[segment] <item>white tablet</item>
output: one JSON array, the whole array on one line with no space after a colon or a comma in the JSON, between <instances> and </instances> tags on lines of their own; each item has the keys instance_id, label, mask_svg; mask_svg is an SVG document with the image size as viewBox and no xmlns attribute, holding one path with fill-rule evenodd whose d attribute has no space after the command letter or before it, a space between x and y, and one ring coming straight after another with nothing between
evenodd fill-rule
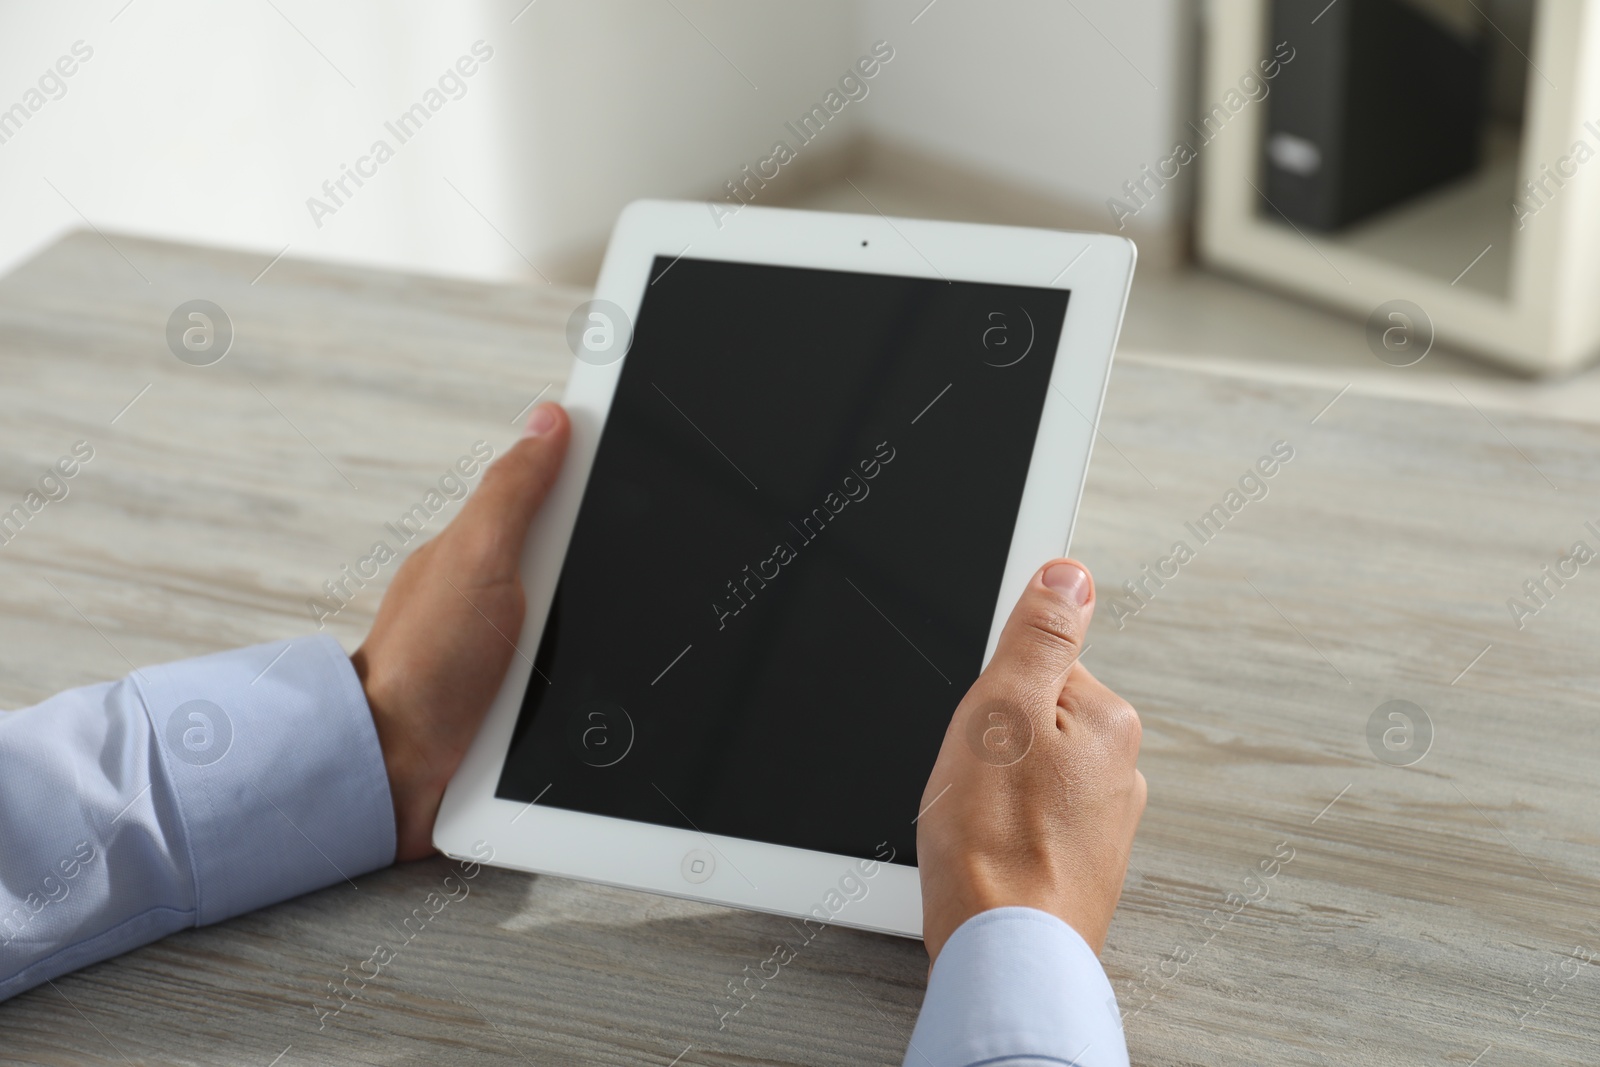
<instances>
[{"instance_id":1,"label":"white tablet","mask_svg":"<svg viewBox=\"0 0 1600 1067\"><path fill-rule=\"evenodd\" d=\"M522 561L527 611L516 658L486 721L444 797L433 840L449 856L831 923L920 937L921 912L915 841L920 799L953 710L992 654L1002 625L1035 568L1067 550L1134 265L1134 245L1116 236L745 207L735 213L701 203L636 202L623 211L610 243L593 304L578 309L567 332L580 355L564 397L574 428L563 473L532 527Z\"/></svg>"}]
</instances>

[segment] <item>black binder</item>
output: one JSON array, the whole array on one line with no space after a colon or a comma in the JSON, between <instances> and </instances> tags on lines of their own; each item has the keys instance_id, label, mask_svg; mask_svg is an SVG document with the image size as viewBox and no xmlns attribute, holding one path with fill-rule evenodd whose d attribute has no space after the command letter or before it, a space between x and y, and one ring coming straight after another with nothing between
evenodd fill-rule
<instances>
[{"instance_id":1,"label":"black binder","mask_svg":"<svg viewBox=\"0 0 1600 1067\"><path fill-rule=\"evenodd\" d=\"M1271 41L1286 41L1296 50L1293 62L1284 65L1270 95L1261 162L1267 214L1280 211L1298 226L1325 231L1339 229L1472 171L1478 165L1485 110L1485 50L1482 39L1470 40L1403 0L1273 0Z\"/></svg>"}]
</instances>

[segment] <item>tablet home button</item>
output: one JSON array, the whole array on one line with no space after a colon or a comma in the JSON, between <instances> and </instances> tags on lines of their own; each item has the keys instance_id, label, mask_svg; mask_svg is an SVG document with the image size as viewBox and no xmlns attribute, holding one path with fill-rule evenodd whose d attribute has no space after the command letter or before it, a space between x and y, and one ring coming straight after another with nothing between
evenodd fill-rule
<instances>
[{"instance_id":1,"label":"tablet home button","mask_svg":"<svg viewBox=\"0 0 1600 1067\"><path fill-rule=\"evenodd\" d=\"M711 877L715 869L715 859L712 853L705 849L696 848L686 854L680 864L680 870L685 880L695 884L703 883Z\"/></svg>"}]
</instances>

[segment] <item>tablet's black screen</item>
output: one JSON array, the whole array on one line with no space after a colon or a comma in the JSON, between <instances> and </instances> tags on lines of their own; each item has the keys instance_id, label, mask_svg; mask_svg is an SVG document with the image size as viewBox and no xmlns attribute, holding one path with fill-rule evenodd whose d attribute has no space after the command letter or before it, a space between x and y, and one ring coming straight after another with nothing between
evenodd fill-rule
<instances>
[{"instance_id":1,"label":"tablet's black screen","mask_svg":"<svg viewBox=\"0 0 1600 1067\"><path fill-rule=\"evenodd\" d=\"M871 857L886 840L900 862L913 862L919 801L953 709L978 675L1068 300L1067 291L658 257L603 432L497 793L502 798L845 855Z\"/></svg>"}]
</instances>

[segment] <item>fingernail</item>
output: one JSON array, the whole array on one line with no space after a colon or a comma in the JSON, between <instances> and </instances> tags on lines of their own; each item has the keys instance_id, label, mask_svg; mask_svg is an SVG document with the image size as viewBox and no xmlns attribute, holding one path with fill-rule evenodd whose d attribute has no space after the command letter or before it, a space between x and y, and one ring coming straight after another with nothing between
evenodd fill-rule
<instances>
[{"instance_id":1,"label":"fingernail","mask_svg":"<svg viewBox=\"0 0 1600 1067\"><path fill-rule=\"evenodd\" d=\"M557 421L557 417L551 405L547 404L541 404L533 410L526 424L523 436L527 437L543 435L553 429Z\"/></svg>"},{"instance_id":2,"label":"fingernail","mask_svg":"<svg viewBox=\"0 0 1600 1067\"><path fill-rule=\"evenodd\" d=\"M1065 595L1074 603L1081 606L1088 601L1090 586L1088 577L1084 570L1072 563L1059 563L1048 569L1042 577L1042 582L1048 587Z\"/></svg>"}]
</instances>

